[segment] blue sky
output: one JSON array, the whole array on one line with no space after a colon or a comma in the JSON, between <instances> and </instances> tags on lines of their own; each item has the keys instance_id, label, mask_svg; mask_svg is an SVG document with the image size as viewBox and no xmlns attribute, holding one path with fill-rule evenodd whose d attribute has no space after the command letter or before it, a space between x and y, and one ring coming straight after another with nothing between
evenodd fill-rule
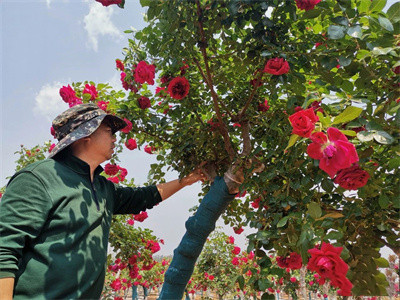
<instances>
[{"instance_id":1,"label":"blue sky","mask_svg":"<svg viewBox=\"0 0 400 300\"><path fill-rule=\"evenodd\" d=\"M97 83L108 82L115 87L122 89L119 80L119 73L115 68L115 58L122 58L122 48L127 46L129 36L122 31L132 28L139 29L144 27L143 15L145 11L136 0L128 0L124 11L115 6L105 7L95 1L71 0L0 0L1 16L1 99L0 130L1 134L0 187L8 183L6 178L14 173L16 156L14 152L18 150L21 144L31 147L52 139L50 132L51 121L59 113L68 108L59 95L59 89L64 85L79 81L90 80ZM188 209L196 205L201 184L197 183L182 190L162 204L148 212L150 217L141 224L153 230L155 235L165 240L165 245L161 247L160 254L172 254L184 233L184 223L190 215ZM128 169L128 177L134 177L136 185L144 183L151 163L155 163L155 157L139 150L127 151L121 157L121 165ZM225 227L226 233L235 237L239 246L244 248L246 231L250 233L249 229L239 235L234 234L231 228ZM168 173L165 179L170 180L177 178L178 174Z\"/></svg>"},{"instance_id":2,"label":"blue sky","mask_svg":"<svg viewBox=\"0 0 400 300\"><path fill-rule=\"evenodd\" d=\"M115 68L115 58L122 58L122 48L126 46L128 37L123 31L130 28L140 29L144 27L143 16L145 12L137 0L126 0L126 8L122 10L115 6L105 7L93 0L0 0L1 36L1 74L0 89L1 93L0 122L1 145L0 150L0 187L8 183L6 178L14 173L16 156L14 154L22 143L30 148L51 139L50 128L52 119L59 113L68 108L67 104L62 101L58 93L59 88L72 82L88 80L96 82L108 82L115 87L120 89L119 74ZM184 233L184 223L190 214L187 210L197 204L197 195L200 190L200 183L186 188L149 212L149 218L143 222L143 226L152 229L157 236L164 239L166 243L161 249L160 254L172 254L173 249L177 246ZM145 183L150 164L156 162L154 157L142 151L125 152L121 157L121 165L129 170L128 177L134 177L136 184ZM226 233L235 237L239 246L243 247L245 234L250 234L250 229L246 229L240 236L234 234L232 228L224 227ZM176 179L177 174L167 173L166 180ZM397 1L389 0L387 7Z\"/></svg>"}]
</instances>

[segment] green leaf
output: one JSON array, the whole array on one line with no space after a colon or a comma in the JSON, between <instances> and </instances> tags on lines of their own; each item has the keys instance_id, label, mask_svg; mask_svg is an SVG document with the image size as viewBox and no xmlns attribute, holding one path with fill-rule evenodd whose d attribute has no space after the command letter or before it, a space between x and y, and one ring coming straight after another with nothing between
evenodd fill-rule
<instances>
[{"instance_id":1,"label":"green leaf","mask_svg":"<svg viewBox=\"0 0 400 300\"><path fill-rule=\"evenodd\" d=\"M345 67L351 64L352 61L351 58L347 58L342 56L339 56L339 63L340 65Z\"/></svg>"},{"instance_id":2,"label":"green leaf","mask_svg":"<svg viewBox=\"0 0 400 300\"><path fill-rule=\"evenodd\" d=\"M262 278L258 280L258 286L260 289L260 291L265 291L268 287L272 287L274 285L266 278Z\"/></svg>"},{"instance_id":3,"label":"green leaf","mask_svg":"<svg viewBox=\"0 0 400 300\"><path fill-rule=\"evenodd\" d=\"M387 54L395 48L389 47L384 48L380 47L374 47L372 51L370 52L373 54L378 56L381 55L385 55Z\"/></svg>"},{"instance_id":4,"label":"green leaf","mask_svg":"<svg viewBox=\"0 0 400 300\"><path fill-rule=\"evenodd\" d=\"M377 266L381 268L387 268L389 267L389 263L385 258L381 257L379 258L374 258L374 260Z\"/></svg>"},{"instance_id":5,"label":"green leaf","mask_svg":"<svg viewBox=\"0 0 400 300\"><path fill-rule=\"evenodd\" d=\"M320 218L316 219L316 220L320 221L318 220L324 220L326 218L340 218L344 217L344 215L338 212L332 212L334 213L329 213L325 215Z\"/></svg>"},{"instance_id":6,"label":"green leaf","mask_svg":"<svg viewBox=\"0 0 400 300\"><path fill-rule=\"evenodd\" d=\"M366 131L362 131L357 133L357 138L362 142L367 142L372 141L374 137L374 133L372 132Z\"/></svg>"},{"instance_id":7,"label":"green leaf","mask_svg":"<svg viewBox=\"0 0 400 300\"><path fill-rule=\"evenodd\" d=\"M349 21L348 18L341 16L339 16L332 19L333 24L334 23L340 25L347 26L349 25Z\"/></svg>"},{"instance_id":8,"label":"green leaf","mask_svg":"<svg viewBox=\"0 0 400 300\"><path fill-rule=\"evenodd\" d=\"M244 288L244 278L241 274L240 276L238 276L236 281L237 281L241 290L245 289Z\"/></svg>"},{"instance_id":9,"label":"green leaf","mask_svg":"<svg viewBox=\"0 0 400 300\"><path fill-rule=\"evenodd\" d=\"M388 1L385 0L372 0L370 7L370 11L374 11L378 12L382 11L385 6L386 6L386 2Z\"/></svg>"},{"instance_id":10,"label":"green leaf","mask_svg":"<svg viewBox=\"0 0 400 300\"><path fill-rule=\"evenodd\" d=\"M378 21L379 19L379 23L382 27L383 28L387 30L388 31L393 32L394 30L394 28L392 24L389 19L388 19L384 17L379 16Z\"/></svg>"},{"instance_id":11,"label":"green leaf","mask_svg":"<svg viewBox=\"0 0 400 300\"><path fill-rule=\"evenodd\" d=\"M370 0L361 0L359 3L358 10L360 14L368 12L371 2Z\"/></svg>"},{"instance_id":12,"label":"green leaf","mask_svg":"<svg viewBox=\"0 0 400 300\"><path fill-rule=\"evenodd\" d=\"M391 135L384 131L376 131L373 135L373 139L374 137L375 141L381 144L391 144L394 142L394 138Z\"/></svg>"},{"instance_id":13,"label":"green leaf","mask_svg":"<svg viewBox=\"0 0 400 300\"><path fill-rule=\"evenodd\" d=\"M343 237L343 233L339 231L330 231L325 237L324 239L335 240L339 240Z\"/></svg>"},{"instance_id":14,"label":"green leaf","mask_svg":"<svg viewBox=\"0 0 400 300\"><path fill-rule=\"evenodd\" d=\"M359 38L359 40L362 36L362 30L361 26L357 25L353 26L352 26L348 28L347 33L350 36L355 38Z\"/></svg>"},{"instance_id":15,"label":"green leaf","mask_svg":"<svg viewBox=\"0 0 400 300\"><path fill-rule=\"evenodd\" d=\"M302 17L302 19L312 19L317 17L321 14L321 10L317 9L313 9L305 11Z\"/></svg>"},{"instance_id":16,"label":"green leaf","mask_svg":"<svg viewBox=\"0 0 400 300\"><path fill-rule=\"evenodd\" d=\"M346 123L355 119L360 115L363 110L362 108L352 106L348 106L342 113L335 117L335 118L332 123L332 125L337 124Z\"/></svg>"},{"instance_id":17,"label":"green leaf","mask_svg":"<svg viewBox=\"0 0 400 300\"><path fill-rule=\"evenodd\" d=\"M308 204L308 213L313 219L317 219L321 217L322 213L322 212L321 208L319 204L315 202L310 202L312 203Z\"/></svg>"},{"instance_id":18,"label":"green leaf","mask_svg":"<svg viewBox=\"0 0 400 300\"><path fill-rule=\"evenodd\" d=\"M274 300L275 298L274 294L264 293L261 298L261 300Z\"/></svg>"},{"instance_id":19,"label":"green leaf","mask_svg":"<svg viewBox=\"0 0 400 300\"><path fill-rule=\"evenodd\" d=\"M150 6L150 5L152 1L153 0L140 0L140 3L142 7Z\"/></svg>"},{"instance_id":20,"label":"green leaf","mask_svg":"<svg viewBox=\"0 0 400 300\"><path fill-rule=\"evenodd\" d=\"M319 121L321 122L324 127L329 127L331 123L331 120L329 116L324 117L324 115L320 112L318 110L317 115L319 117Z\"/></svg>"},{"instance_id":21,"label":"green leaf","mask_svg":"<svg viewBox=\"0 0 400 300\"><path fill-rule=\"evenodd\" d=\"M387 286L389 285L388 283L385 275L381 273L380 273L376 275L374 275L376 281L379 285L383 285Z\"/></svg>"},{"instance_id":22,"label":"green leaf","mask_svg":"<svg viewBox=\"0 0 400 300\"><path fill-rule=\"evenodd\" d=\"M299 138L300 137L296 134L292 134L289 140L288 145L285 149L285 151L294 145Z\"/></svg>"},{"instance_id":23,"label":"green leaf","mask_svg":"<svg viewBox=\"0 0 400 300\"><path fill-rule=\"evenodd\" d=\"M389 205L390 202L388 196L385 194L381 194L379 197L379 204L382 209L386 209Z\"/></svg>"},{"instance_id":24,"label":"green leaf","mask_svg":"<svg viewBox=\"0 0 400 300\"><path fill-rule=\"evenodd\" d=\"M330 25L328 28L328 37L331 39L340 39L344 37L346 32L346 27L338 25Z\"/></svg>"},{"instance_id":25,"label":"green leaf","mask_svg":"<svg viewBox=\"0 0 400 300\"><path fill-rule=\"evenodd\" d=\"M392 23L396 23L400 21L400 2L396 2L390 7L386 13L388 17L391 22Z\"/></svg>"},{"instance_id":26,"label":"green leaf","mask_svg":"<svg viewBox=\"0 0 400 300\"><path fill-rule=\"evenodd\" d=\"M289 218L289 216L286 216L282 218L282 220L281 218L277 224L277 226L278 228L282 227L286 225L287 221Z\"/></svg>"},{"instance_id":27,"label":"green leaf","mask_svg":"<svg viewBox=\"0 0 400 300\"><path fill-rule=\"evenodd\" d=\"M355 131L351 130L340 130L341 132L347 136L349 136L353 137L357 136L357 133Z\"/></svg>"},{"instance_id":28,"label":"green leaf","mask_svg":"<svg viewBox=\"0 0 400 300\"><path fill-rule=\"evenodd\" d=\"M330 179L325 179L321 182L321 186L324 190L324 191L328 192L328 193L332 191L334 187L334 185Z\"/></svg>"}]
</instances>

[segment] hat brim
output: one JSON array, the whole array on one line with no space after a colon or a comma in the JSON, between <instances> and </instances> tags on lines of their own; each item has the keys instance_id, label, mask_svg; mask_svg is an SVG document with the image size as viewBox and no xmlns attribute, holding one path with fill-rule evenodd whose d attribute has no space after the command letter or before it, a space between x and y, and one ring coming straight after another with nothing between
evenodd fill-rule
<instances>
[{"instance_id":1,"label":"hat brim","mask_svg":"<svg viewBox=\"0 0 400 300\"><path fill-rule=\"evenodd\" d=\"M113 115L104 114L96 117L82 124L62 139L60 140L52 150L48 158L52 158L57 154L76 141L89 136L97 130L100 126L103 120L107 119L107 123L115 133L126 126L126 122L120 118Z\"/></svg>"}]
</instances>

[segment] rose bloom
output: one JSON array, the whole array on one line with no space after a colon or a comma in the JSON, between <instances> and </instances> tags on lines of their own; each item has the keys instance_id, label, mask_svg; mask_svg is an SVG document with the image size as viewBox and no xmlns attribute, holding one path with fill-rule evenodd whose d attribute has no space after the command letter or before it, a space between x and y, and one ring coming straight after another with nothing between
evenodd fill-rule
<instances>
[{"instance_id":1,"label":"rose bloom","mask_svg":"<svg viewBox=\"0 0 400 300\"><path fill-rule=\"evenodd\" d=\"M148 219L148 215L147 212L141 212L140 214L134 215L134 220L138 221L139 222L143 222L147 217Z\"/></svg>"},{"instance_id":2,"label":"rose bloom","mask_svg":"<svg viewBox=\"0 0 400 300\"><path fill-rule=\"evenodd\" d=\"M189 94L190 85L188 81L185 77L176 77L169 83L167 91L170 96L175 99L180 100Z\"/></svg>"},{"instance_id":3,"label":"rose bloom","mask_svg":"<svg viewBox=\"0 0 400 300\"><path fill-rule=\"evenodd\" d=\"M129 219L127 222L127 224L132 225L134 225L134 220L133 219Z\"/></svg>"},{"instance_id":4,"label":"rose bloom","mask_svg":"<svg viewBox=\"0 0 400 300\"><path fill-rule=\"evenodd\" d=\"M229 236L226 242L229 244L234 244L234 237L230 236Z\"/></svg>"},{"instance_id":5,"label":"rose bloom","mask_svg":"<svg viewBox=\"0 0 400 300\"><path fill-rule=\"evenodd\" d=\"M50 132L54 139L55 137L56 139L56 135L55 130L51 125L50 130Z\"/></svg>"},{"instance_id":6,"label":"rose bloom","mask_svg":"<svg viewBox=\"0 0 400 300\"><path fill-rule=\"evenodd\" d=\"M151 108L149 107L151 107L151 103L149 98L148 97L140 96L142 97L138 98L138 104L141 109Z\"/></svg>"},{"instance_id":7,"label":"rose bloom","mask_svg":"<svg viewBox=\"0 0 400 300\"><path fill-rule=\"evenodd\" d=\"M146 82L151 85L155 84L154 83L155 71L155 66L153 65L149 65L144 61L140 61L137 66L135 70L135 74L134 75L135 81L142 84Z\"/></svg>"},{"instance_id":8,"label":"rose bloom","mask_svg":"<svg viewBox=\"0 0 400 300\"><path fill-rule=\"evenodd\" d=\"M327 136L321 132L315 132L310 137L313 142L307 147L307 153L311 158L320 160L319 167L321 169L327 173L332 177L340 170L350 167L351 165L359 160L355 147L352 143L349 142L345 135L335 128L331 127L327 131Z\"/></svg>"},{"instance_id":9,"label":"rose bloom","mask_svg":"<svg viewBox=\"0 0 400 300\"><path fill-rule=\"evenodd\" d=\"M214 278L214 276L213 275L209 275L208 278L208 279L212 281Z\"/></svg>"},{"instance_id":10,"label":"rose bloom","mask_svg":"<svg viewBox=\"0 0 400 300\"><path fill-rule=\"evenodd\" d=\"M265 112L269 110L270 106L268 105L268 101L266 98L265 101L263 103L259 103L258 106L258 111L263 112Z\"/></svg>"},{"instance_id":11,"label":"rose bloom","mask_svg":"<svg viewBox=\"0 0 400 300\"><path fill-rule=\"evenodd\" d=\"M137 143L135 139L132 138L130 139L127 141L126 141L125 145L129 150L133 150L137 148Z\"/></svg>"},{"instance_id":12,"label":"rose bloom","mask_svg":"<svg viewBox=\"0 0 400 300\"><path fill-rule=\"evenodd\" d=\"M117 59L116 62L116 68L120 70L120 71L124 71L125 68L123 62L121 60Z\"/></svg>"},{"instance_id":13,"label":"rose bloom","mask_svg":"<svg viewBox=\"0 0 400 300\"><path fill-rule=\"evenodd\" d=\"M316 272L323 278L330 278L333 284L333 279L339 276L344 276L348 270L348 266L340 257L343 247L335 247L328 243L323 242L320 249L314 248L307 251L312 255L308 262L307 267L310 270Z\"/></svg>"},{"instance_id":14,"label":"rose bloom","mask_svg":"<svg viewBox=\"0 0 400 300\"><path fill-rule=\"evenodd\" d=\"M302 266L302 260L301 255L293 251L287 259L288 268L293 269L291 270L300 269Z\"/></svg>"},{"instance_id":15,"label":"rose bloom","mask_svg":"<svg viewBox=\"0 0 400 300\"><path fill-rule=\"evenodd\" d=\"M238 255L239 254L241 250L240 247L235 246L233 250L232 249L232 253L235 255Z\"/></svg>"},{"instance_id":16,"label":"rose bloom","mask_svg":"<svg viewBox=\"0 0 400 300\"><path fill-rule=\"evenodd\" d=\"M239 261L238 257L234 257L231 262L232 262L233 265L239 265Z\"/></svg>"},{"instance_id":17,"label":"rose bloom","mask_svg":"<svg viewBox=\"0 0 400 300\"><path fill-rule=\"evenodd\" d=\"M355 165L348 168L343 169L339 170L335 178L334 182L344 188L348 190L356 190L361 187L362 187L367 183L370 176L369 175L367 171L361 169L358 165Z\"/></svg>"},{"instance_id":18,"label":"rose bloom","mask_svg":"<svg viewBox=\"0 0 400 300\"><path fill-rule=\"evenodd\" d=\"M127 169L122 167L118 166L118 168L120 172L121 173L117 176L120 178L120 181L123 181L128 173Z\"/></svg>"},{"instance_id":19,"label":"rose bloom","mask_svg":"<svg viewBox=\"0 0 400 300\"><path fill-rule=\"evenodd\" d=\"M128 119L124 118L124 120L127 125L127 126L121 129L120 131L127 134L132 130L133 126L132 124Z\"/></svg>"},{"instance_id":20,"label":"rose bloom","mask_svg":"<svg viewBox=\"0 0 400 300\"><path fill-rule=\"evenodd\" d=\"M116 184L118 184L120 180L119 179L118 177L109 177L106 179Z\"/></svg>"},{"instance_id":21,"label":"rose bloom","mask_svg":"<svg viewBox=\"0 0 400 300\"><path fill-rule=\"evenodd\" d=\"M64 102L68 103L72 101L76 101L74 100L78 97L76 97L76 94L73 88L70 85L66 86L62 86L64 87L60 88L59 93Z\"/></svg>"},{"instance_id":22,"label":"rose bloom","mask_svg":"<svg viewBox=\"0 0 400 300\"><path fill-rule=\"evenodd\" d=\"M144 151L149 154L153 154L153 151L155 151L155 147L147 145L144 147Z\"/></svg>"},{"instance_id":23,"label":"rose bloom","mask_svg":"<svg viewBox=\"0 0 400 300\"><path fill-rule=\"evenodd\" d=\"M119 279L118 278L114 280L110 285L112 288L112 289L117 291L121 289L122 287L122 285Z\"/></svg>"},{"instance_id":24,"label":"rose bloom","mask_svg":"<svg viewBox=\"0 0 400 300\"><path fill-rule=\"evenodd\" d=\"M297 282L297 278L293 277L291 277L290 280L292 283L296 283Z\"/></svg>"},{"instance_id":25,"label":"rose bloom","mask_svg":"<svg viewBox=\"0 0 400 300\"><path fill-rule=\"evenodd\" d=\"M234 228L234 232L237 234L240 234L245 230L241 227L237 228Z\"/></svg>"},{"instance_id":26,"label":"rose bloom","mask_svg":"<svg viewBox=\"0 0 400 300\"><path fill-rule=\"evenodd\" d=\"M70 108L76 105L82 104L83 103L81 99L80 98L76 98L71 100L68 102Z\"/></svg>"},{"instance_id":27,"label":"rose bloom","mask_svg":"<svg viewBox=\"0 0 400 300\"><path fill-rule=\"evenodd\" d=\"M255 201L251 202L251 206L255 209L259 208L259 204L261 199L260 197L257 198L253 200Z\"/></svg>"},{"instance_id":28,"label":"rose bloom","mask_svg":"<svg viewBox=\"0 0 400 300\"><path fill-rule=\"evenodd\" d=\"M277 256L276 258L276 262L279 267L283 268L287 268L288 266L287 258L282 256Z\"/></svg>"},{"instance_id":29,"label":"rose bloom","mask_svg":"<svg viewBox=\"0 0 400 300\"><path fill-rule=\"evenodd\" d=\"M55 145L54 143L50 145L48 152L50 152L54 149Z\"/></svg>"},{"instance_id":30,"label":"rose bloom","mask_svg":"<svg viewBox=\"0 0 400 300\"><path fill-rule=\"evenodd\" d=\"M98 101L97 104L98 107L104 111L107 112L107 107L109 103L109 101L105 102L107 101Z\"/></svg>"},{"instance_id":31,"label":"rose bloom","mask_svg":"<svg viewBox=\"0 0 400 300\"><path fill-rule=\"evenodd\" d=\"M94 0L100 3L104 6L108 6L114 4L119 4L123 1L121 0Z\"/></svg>"},{"instance_id":32,"label":"rose bloom","mask_svg":"<svg viewBox=\"0 0 400 300\"><path fill-rule=\"evenodd\" d=\"M296 134L302 137L310 137L311 133L315 128L315 124L319 119L315 114L313 107L305 110L301 110L289 116L289 120L293 128L292 133L292 134Z\"/></svg>"},{"instance_id":33,"label":"rose bloom","mask_svg":"<svg viewBox=\"0 0 400 300\"><path fill-rule=\"evenodd\" d=\"M281 75L289 72L290 71L290 67L287 61L283 58L276 57L276 58L269 59L266 64L263 71L264 73L268 73L274 75Z\"/></svg>"},{"instance_id":34,"label":"rose bloom","mask_svg":"<svg viewBox=\"0 0 400 300\"><path fill-rule=\"evenodd\" d=\"M95 86L94 85L86 84L84 90L83 89L83 94L90 94L91 98L89 99L93 101L94 100L98 97L98 93Z\"/></svg>"},{"instance_id":35,"label":"rose bloom","mask_svg":"<svg viewBox=\"0 0 400 300\"><path fill-rule=\"evenodd\" d=\"M296 4L296 6L300 9L308 11L309 10L313 9L321 0L295 0Z\"/></svg>"},{"instance_id":36,"label":"rose bloom","mask_svg":"<svg viewBox=\"0 0 400 300\"><path fill-rule=\"evenodd\" d=\"M108 175L113 176L117 174L119 170L118 166L117 165L113 165L113 164L108 163L105 165L104 172Z\"/></svg>"}]
</instances>

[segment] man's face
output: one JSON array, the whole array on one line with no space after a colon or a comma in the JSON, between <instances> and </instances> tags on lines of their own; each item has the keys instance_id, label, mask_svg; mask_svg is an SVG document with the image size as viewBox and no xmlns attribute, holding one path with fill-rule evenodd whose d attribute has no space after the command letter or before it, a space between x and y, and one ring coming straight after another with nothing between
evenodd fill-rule
<instances>
[{"instance_id":1,"label":"man's face","mask_svg":"<svg viewBox=\"0 0 400 300\"><path fill-rule=\"evenodd\" d=\"M108 125L102 123L98 129L91 135L89 137L89 142L88 146L92 154L93 155L99 158L99 160L105 161L111 158L114 151L115 144L116 138L111 129Z\"/></svg>"}]
</instances>

